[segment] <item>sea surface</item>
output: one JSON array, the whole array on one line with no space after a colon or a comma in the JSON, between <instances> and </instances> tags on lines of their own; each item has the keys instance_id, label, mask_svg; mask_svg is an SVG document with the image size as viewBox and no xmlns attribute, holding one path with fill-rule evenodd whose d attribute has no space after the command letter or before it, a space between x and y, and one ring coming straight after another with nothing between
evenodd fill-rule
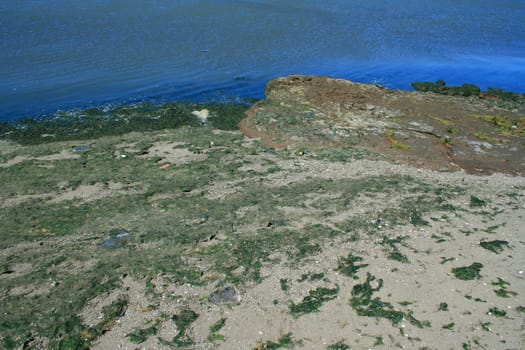
<instances>
[{"instance_id":1,"label":"sea surface","mask_svg":"<svg viewBox=\"0 0 525 350\"><path fill-rule=\"evenodd\" d=\"M474 83L482 88L497 87L525 93L525 0L252 0L179 1L175 0L0 0L0 120L37 116L69 108L144 101L241 101L247 97L263 97L265 84L270 79L292 73L326 75L409 90L411 82L443 79L449 84Z\"/></svg>"}]
</instances>

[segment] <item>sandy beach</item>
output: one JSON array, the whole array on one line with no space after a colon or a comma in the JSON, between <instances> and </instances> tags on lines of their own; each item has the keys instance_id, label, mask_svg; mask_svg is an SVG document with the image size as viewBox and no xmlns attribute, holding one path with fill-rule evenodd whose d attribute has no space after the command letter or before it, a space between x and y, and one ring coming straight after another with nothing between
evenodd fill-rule
<instances>
[{"instance_id":1,"label":"sandy beach","mask_svg":"<svg viewBox=\"0 0 525 350\"><path fill-rule=\"evenodd\" d=\"M333 156L314 152L275 151L235 131L220 131L206 126L156 132L138 132L83 141L79 152L77 142L67 141L28 147L4 141L1 145L3 243L2 248L2 333L15 344L25 333L28 348L148 349L192 348L197 349L392 349L521 349L524 344L523 330L525 259L523 237L525 178L507 175L476 176L458 172L428 170L385 161L364 159L359 153ZM236 295L224 302L212 303L210 295L231 286Z\"/></svg>"}]
</instances>

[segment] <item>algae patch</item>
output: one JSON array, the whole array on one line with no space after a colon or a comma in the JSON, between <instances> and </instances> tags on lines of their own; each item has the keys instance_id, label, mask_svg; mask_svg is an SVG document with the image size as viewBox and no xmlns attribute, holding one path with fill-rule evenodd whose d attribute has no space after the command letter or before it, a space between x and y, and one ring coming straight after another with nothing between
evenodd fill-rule
<instances>
[{"instance_id":1,"label":"algae patch","mask_svg":"<svg viewBox=\"0 0 525 350\"><path fill-rule=\"evenodd\" d=\"M504 248L508 247L509 243L508 241L500 240L494 240L492 241L482 241L480 242L480 246L492 252L497 254L501 253L504 249Z\"/></svg>"},{"instance_id":2,"label":"algae patch","mask_svg":"<svg viewBox=\"0 0 525 350\"><path fill-rule=\"evenodd\" d=\"M290 313L295 316L298 316L313 312L317 312L322 305L323 304L328 301L336 298L339 291L339 287L331 288L326 288L320 287L316 289L309 291L309 293L301 302L297 304L293 303L290 306Z\"/></svg>"},{"instance_id":3,"label":"algae patch","mask_svg":"<svg viewBox=\"0 0 525 350\"><path fill-rule=\"evenodd\" d=\"M479 279L480 277L480 273L483 266L481 263L476 262L468 266L454 268L453 267L452 272L457 279L464 280L470 280Z\"/></svg>"},{"instance_id":4,"label":"algae patch","mask_svg":"<svg viewBox=\"0 0 525 350\"><path fill-rule=\"evenodd\" d=\"M368 264L359 263L365 259L361 258L363 257L355 256L350 252L346 258L342 257L338 258L338 266L335 270L346 276L356 279L359 278L355 275L359 269L364 268L368 266Z\"/></svg>"}]
</instances>

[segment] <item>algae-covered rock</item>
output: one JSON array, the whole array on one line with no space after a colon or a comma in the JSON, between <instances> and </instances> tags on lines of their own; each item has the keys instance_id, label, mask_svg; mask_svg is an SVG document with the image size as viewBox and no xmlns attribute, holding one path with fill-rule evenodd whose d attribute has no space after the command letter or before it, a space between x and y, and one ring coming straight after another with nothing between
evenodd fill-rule
<instances>
[{"instance_id":1,"label":"algae-covered rock","mask_svg":"<svg viewBox=\"0 0 525 350\"><path fill-rule=\"evenodd\" d=\"M523 109L506 109L490 105L489 100L476 97L480 93L471 93L477 90L467 84L462 87L470 93L444 94L390 90L380 86L355 83L350 81L325 77L293 75L269 81L265 90L266 98L252 106L238 126L246 136L260 138L266 145L277 148L304 149L346 148L351 147L374 152L388 159L416 166L440 170L462 170L478 174L500 172L516 174L525 173L525 119Z\"/></svg>"}]
</instances>

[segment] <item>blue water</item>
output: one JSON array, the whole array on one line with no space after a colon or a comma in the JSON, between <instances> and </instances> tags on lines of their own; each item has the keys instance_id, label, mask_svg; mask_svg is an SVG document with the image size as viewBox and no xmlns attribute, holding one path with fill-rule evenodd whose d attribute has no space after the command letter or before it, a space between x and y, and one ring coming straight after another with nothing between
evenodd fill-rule
<instances>
[{"instance_id":1,"label":"blue water","mask_svg":"<svg viewBox=\"0 0 525 350\"><path fill-rule=\"evenodd\" d=\"M77 106L84 107L107 103L123 103L147 99L155 101L182 100L237 100L244 97L263 97L265 83L272 78L293 73L330 75L362 82L379 83L391 88L409 89L412 81L444 79L449 84L473 83L485 88L492 86L525 93L525 1L521 0L279 0L219 0L213 1L141 0L0 0L0 120L39 115Z\"/></svg>"}]
</instances>

